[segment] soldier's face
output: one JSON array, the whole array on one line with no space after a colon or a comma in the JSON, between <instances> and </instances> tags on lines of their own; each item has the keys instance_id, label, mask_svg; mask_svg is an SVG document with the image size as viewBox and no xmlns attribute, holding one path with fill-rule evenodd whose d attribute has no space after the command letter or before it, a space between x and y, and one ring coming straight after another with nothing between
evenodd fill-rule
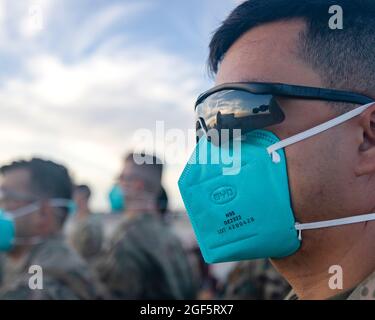
<instances>
[{"instance_id":1,"label":"soldier's face","mask_svg":"<svg viewBox=\"0 0 375 320\"><path fill-rule=\"evenodd\" d=\"M126 161L124 167L120 176L120 187L124 190L125 196L125 202L132 201L139 198L145 190L145 183L142 177L142 173L139 171L142 170L140 166L138 166L131 161Z\"/></svg>"},{"instance_id":2,"label":"soldier's face","mask_svg":"<svg viewBox=\"0 0 375 320\"><path fill-rule=\"evenodd\" d=\"M77 206L78 211L80 211L80 209L85 209L88 205L89 200L86 193L80 190L75 190L73 195L73 199L75 203Z\"/></svg>"},{"instance_id":3,"label":"soldier's face","mask_svg":"<svg viewBox=\"0 0 375 320\"><path fill-rule=\"evenodd\" d=\"M11 213L34 202L35 202L36 197L32 194L30 186L30 173L25 169L14 169L4 174L1 180L1 188L3 196L2 202L1 204L4 210ZM39 233L38 232L40 221L40 216L38 211L31 214L15 219L17 235L23 237L33 236Z\"/></svg>"},{"instance_id":4,"label":"soldier's face","mask_svg":"<svg viewBox=\"0 0 375 320\"><path fill-rule=\"evenodd\" d=\"M358 175L361 163L366 160L360 151L364 146L365 135L358 118L285 148L293 208L297 221L303 223L326 220L350 216L361 213L369 213L374 203L374 196L369 197L369 185L365 182L366 177ZM301 21L284 22L272 23L255 28L244 34L227 52L220 66L216 81L216 85L233 82L272 82L321 87L326 87L317 73L297 55L299 34L305 29L305 24ZM287 138L323 123L339 115L327 102L280 98L279 102L286 116L284 122L266 129L272 131L281 139ZM305 233L301 252L309 246L324 247L340 239L348 239L358 236L362 226L352 225L347 227L310 230Z\"/></svg>"}]
</instances>

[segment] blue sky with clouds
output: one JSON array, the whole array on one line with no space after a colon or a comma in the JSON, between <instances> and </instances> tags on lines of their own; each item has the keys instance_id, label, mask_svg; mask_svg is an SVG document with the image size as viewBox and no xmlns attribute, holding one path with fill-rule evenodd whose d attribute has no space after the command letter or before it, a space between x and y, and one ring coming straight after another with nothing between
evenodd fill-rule
<instances>
[{"instance_id":1,"label":"blue sky with clouds","mask_svg":"<svg viewBox=\"0 0 375 320\"><path fill-rule=\"evenodd\" d=\"M197 94L213 84L206 74L205 65L210 34L239 2L235 0L66 0L0 0L0 93L1 109L0 126L2 130L0 137L0 163L17 158L35 155L51 158L67 165L78 183L89 183L94 189L94 206L99 209L106 209L106 194L119 170L123 154L134 147L134 132L142 128L155 130L155 121L164 120L166 128L179 128L186 130L193 127L193 104ZM181 206L176 184L178 176L190 151L185 147L179 154L177 164L168 166L163 179L174 207ZM165 146L156 141L162 148L156 148L160 154Z\"/></svg>"}]
</instances>

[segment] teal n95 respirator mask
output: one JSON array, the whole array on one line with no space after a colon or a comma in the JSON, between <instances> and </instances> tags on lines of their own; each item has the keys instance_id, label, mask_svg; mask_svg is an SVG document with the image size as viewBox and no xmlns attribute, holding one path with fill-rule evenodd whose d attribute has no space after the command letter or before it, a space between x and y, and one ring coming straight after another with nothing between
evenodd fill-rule
<instances>
[{"instance_id":1,"label":"teal n95 respirator mask","mask_svg":"<svg viewBox=\"0 0 375 320\"><path fill-rule=\"evenodd\" d=\"M276 135L269 131L258 129L243 134L241 140L235 139L230 143L220 145L210 142L205 135L199 140L191 157L182 173L178 183L181 195L206 263L213 263L263 258L281 258L291 255L297 251L301 244L303 230L329 227L366 221L375 220L375 214L367 214L340 219L303 224L296 222L292 208L287 169L287 161L284 148L336 126L364 112L372 103L357 108L336 118L311 129L281 141ZM223 156L226 152L231 155L231 166L228 165L228 156ZM236 145L239 140L240 146Z\"/></svg>"},{"instance_id":2,"label":"teal n95 respirator mask","mask_svg":"<svg viewBox=\"0 0 375 320\"><path fill-rule=\"evenodd\" d=\"M109 201L110 203L111 213L122 213L125 209L125 194L123 190L120 185L116 184L111 189L108 195Z\"/></svg>"},{"instance_id":3,"label":"teal n95 respirator mask","mask_svg":"<svg viewBox=\"0 0 375 320\"><path fill-rule=\"evenodd\" d=\"M15 234L15 225L13 219L7 216L1 211L0 212L0 252L3 251L9 251L11 248L14 242Z\"/></svg>"}]
</instances>

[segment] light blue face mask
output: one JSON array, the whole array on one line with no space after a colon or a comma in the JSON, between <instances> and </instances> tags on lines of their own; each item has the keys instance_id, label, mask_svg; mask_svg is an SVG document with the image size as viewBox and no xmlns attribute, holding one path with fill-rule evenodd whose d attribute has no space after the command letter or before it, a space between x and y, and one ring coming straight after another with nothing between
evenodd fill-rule
<instances>
[{"instance_id":1,"label":"light blue face mask","mask_svg":"<svg viewBox=\"0 0 375 320\"><path fill-rule=\"evenodd\" d=\"M344 122L358 115L367 109L372 103L353 110L321 125L281 141L271 132L263 130L256 130L247 134L241 144L240 153L231 146L225 146L233 155L233 163L239 163L238 174L232 174L226 170L228 165L222 160L222 149L207 141L205 137L201 138L191 158L185 168L179 180L179 188L204 258L207 263L212 263L263 258L282 258L294 253L300 248L302 237L302 230L322 228L366 221L375 220L375 214L367 214L340 219L302 224L295 221L291 203L287 171L287 163L283 148L292 144L308 138ZM207 165L198 161L202 150L205 154ZM221 159L217 163L212 159Z\"/></svg>"},{"instance_id":2,"label":"light blue face mask","mask_svg":"<svg viewBox=\"0 0 375 320\"><path fill-rule=\"evenodd\" d=\"M30 237L24 238L17 235L16 229L16 225L15 221L20 218L33 213L40 208L38 202L26 206L10 212L0 209L0 251L9 251L17 244L33 244L40 243L43 239L40 237ZM49 202L52 207L63 207L70 208L71 200L65 199L50 199Z\"/></svg>"},{"instance_id":3,"label":"light blue face mask","mask_svg":"<svg viewBox=\"0 0 375 320\"><path fill-rule=\"evenodd\" d=\"M112 213L120 213L124 211L125 209L125 196L123 191L121 187L117 184L113 186L113 187L110 191L108 197L109 195L109 199Z\"/></svg>"},{"instance_id":4,"label":"light blue face mask","mask_svg":"<svg viewBox=\"0 0 375 320\"><path fill-rule=\"evenodd\" d=\"M9 251L12 247L14 242L15 234L15 230L14 221L6 215L4 213L1 209L0 212L0 251Z\"/></svg>"},{"instance_id":5,"label":"light blue face mask","mask_svg":"<svg viewBox=\"0 0 375 320\"><path fill-rule=\"evenodd\" d=\"M74 201L70 201L69 205L68 206L68 212L70 216L72 216L76 215L77 211L77 205Z\"/></svg>"}]
</instances>

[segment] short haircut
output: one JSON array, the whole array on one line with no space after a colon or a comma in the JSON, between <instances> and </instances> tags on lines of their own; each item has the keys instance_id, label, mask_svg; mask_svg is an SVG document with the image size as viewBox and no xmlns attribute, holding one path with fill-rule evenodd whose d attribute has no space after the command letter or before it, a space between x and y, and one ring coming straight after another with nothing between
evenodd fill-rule
<instances>
[{"instance_id":1,"label":"short haircut","mask_svg":"<svg viewBox=\"0 0 375 320\"><path fill-rule=\"evenodd\" d=\"M131 163L135 166L140 169L139 173L142 173L142 177L147 183L145 187L149 191L159 194L161 187L161 182L163 170L163 165L161 160L156 156L151 154L141 153L135 153L133 152L128 154L125 158L125 163Z\"/></svg>"},{"instance_id":2,"label":"short haircut","mask_svg":"<svg viewBox=\"0 0 375 320\"><path fill-rule=\"evenodd\" d=\"M222 60L229 49L244 33L258 26L273 22L302 19L306 24L306 28L300 35L298 46L298 56L315 70L320 76L326 87L353 91L375 97L375 65L374 61L375 53L375 0L248 0L237 7L215 32L209 46L210 50L208 62L208 67L212 73L216 73ZM340 5L343 11L343 29L331 29L328 23L331 16L328 9L334 5Z\"/></svg>"},{"instance_id":3,"label":"short haircut","mask_svg":"<svg viewBox=\"0 0 375 320\"><path fill-rule=\"evenodd\" d=\"M88 185L83 184L81 185L76 185L74 188L74 192L80 192L84 194L87 199L89 199L91 196L91 190Z\"/></svg>"}]
</instances>

